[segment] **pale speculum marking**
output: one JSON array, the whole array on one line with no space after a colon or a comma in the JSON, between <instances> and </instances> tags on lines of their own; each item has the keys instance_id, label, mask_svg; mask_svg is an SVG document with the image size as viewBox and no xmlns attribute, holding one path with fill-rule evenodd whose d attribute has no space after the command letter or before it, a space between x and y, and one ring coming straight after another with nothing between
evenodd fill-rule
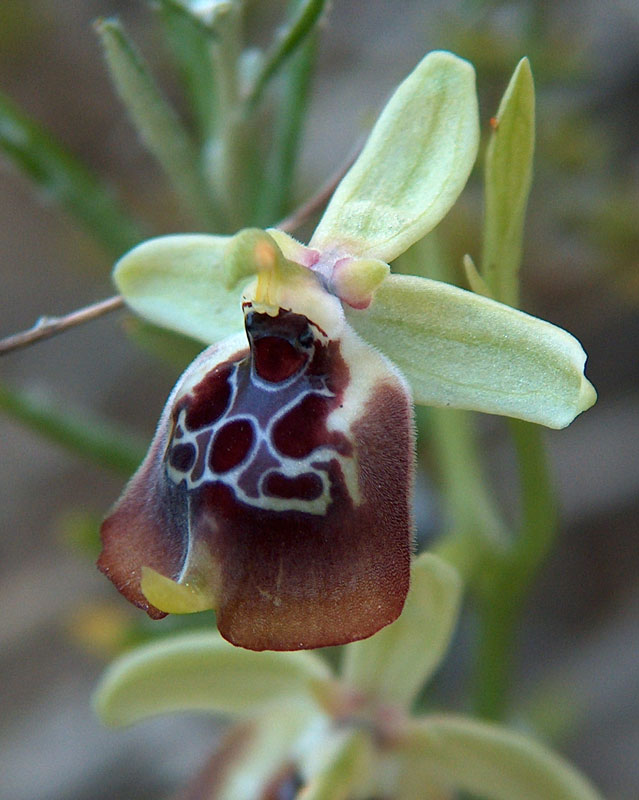
<instances>
[{"instance_id":1,"label":"pale speculum marking","mask_svg":"<svg viewBox=\"0 0 639 800\"><path fill-rule=\"evenodd\" d=\"M176 485L185 480L187 490L193 491L218 481L232 489L237 500L255 507L277 511L301 511L318 515L326 514L331 501L330 463L337 462L341 469L336 471L346 490L345 473L352 474L353 446L345 434L327 429L327 417L339 404L348 381L348 369L340 354L338 343L329 341L322 331L304 316L283 310L275 317L248 310L245 316L251 350L242 360L217 365L191 390L177 398L173 413L173 431L165 457L168 476Z\"/></svg>"}]
</instances>

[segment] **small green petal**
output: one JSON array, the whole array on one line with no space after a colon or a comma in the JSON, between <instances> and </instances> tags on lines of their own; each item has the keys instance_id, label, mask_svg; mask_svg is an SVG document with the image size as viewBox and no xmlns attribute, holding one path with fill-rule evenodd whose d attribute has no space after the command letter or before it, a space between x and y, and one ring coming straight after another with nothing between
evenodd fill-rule
<instances>
[{"instance_id":1,"label":"small green petal","mask_svg":"<svg viewBox=\"0 0 639 800\"><path fill-rule=\"evenodd\" d=\"M345 682L359 691L373 694L382 700L407 706L413 701L417 693L439 664L447 649L457 618L461 595L461 582L455 569L434 555L425 552L415 560L412 568L410 589L401 615L396 621L368 639L353 643L346 647L343 671Z\"/></svg>"},{"instance_id":2,"label":"small green petal","mask_svg":"<svg viewBox=\"0 0 639 800\"><path fill-rule=\"evenodd\" d=\"M382 112L361 154L339 185L310 242L310 246L325 251L335 251L363 258L376 258L389 262L430 231L446 214L462 191L475 160L479 136L474 71L470 64L447 52L433 52L426 56L398 88Z\"/></svg>"},{"instance_id":3,"label":"small green petal","mask_svg":"<svg viewBox=\"0 0 639 800\"><path fill-rule=\"evenodd\" d=\"M602 800L590 783L565 761L532 739L499 726L452 715L426 718L412 724L398 749L404 756L404 770L412 781L421 774L425 783L434 780L452 789L466 791L490 800Z\"/></svg>"},{"instance_id":4,"label":"small green petal","mask_svg":"<svg viewBox=\"0 0 639 800\"><path fill-rule=\"evenodd\" d=\"M495 298L512 306L518 306L518 272L521 258L523 226L531 182L535 137L535 96L533 79L528 59L524 58L519 62L500 104L486 154L485 171L485 200L486 204L482 261L482 275Z\"/></svg>"},{"instance_id":5,"label":"small green petal","mask_svg":"<svg viewBox=\"0 0 639 800\"><path fill-rule=\"evenodd\" d=\"M467 409L516 417L556 428L565 427L580 413L594 404L596 392L583 373L586 356L579 342L564 330L505 305L444 283L411 276L391 275L378 289L369 308L362 311L347 309L347 319L360 335L394 361L407 379L419 404Z\"/></svg>"},{"instance_id":6,"label":"small green petal","mask_svg":"<svg viewBox=\"0 0 639 800\"><path fill-rule=\"evenodd\" d=\"M97 712L105 723L114 726L131 724L148 717L173 711L196 710L230 714L243 714L276 700L288 701L309 698L309 684L330 678L330 671L321 659L309 652L278 653L270 652L257 653L234 647L215 632L206 631L175 636L134 650L113 663L105 673L93 699Z\"/></svg>"},{"instance_id":7,"label":"small green petal","mask_svg":"<svg viewBox=\"0 0 639 800\"><path fill-rule=\"evenodd\" d=\"M137 313L153 323L182 333L209 344L244 330L244 323L240 300L243 288L249 279L246 275L234 285L226 266L226 255L230 237L196 234L185 234L161 237L147 241L136 247L117 262L114 272L114 282L129 306Z\"/></svg>"},{"instance_id":8,"label":"small green petal","mask_svg":"<svg viewBox=\"0 0 639 800\"><path fill-rule=\"evenodd\" d=\"M378 286L389 276L390 268L386 262L375 259L353 259L347 258L336 263L331 283L331 290L343 301L355 308L366 308L370 304L373 295Z\"/></svg>"}]
</instances>

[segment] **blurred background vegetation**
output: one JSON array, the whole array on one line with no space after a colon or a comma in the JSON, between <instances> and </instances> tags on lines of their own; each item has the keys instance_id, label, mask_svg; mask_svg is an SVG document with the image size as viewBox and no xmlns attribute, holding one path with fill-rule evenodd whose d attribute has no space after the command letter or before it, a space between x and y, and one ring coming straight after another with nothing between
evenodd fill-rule
<instances>
[{"instance_id":1,"label":"blurred background vegetation","mask_svg":"<svg viewBox=\"0 0 639 800\"><path fill-rule=\"evenodd\" d=\"M535 173L525 236L522 307L570 330L589 353L588 376L600 392L597 406L564 431L546 435L559 495L562 533L528 603L520 632L507 719L533 729L575 762L613 800L634 800L639 794L639 587L637 580L639 561L639 147L636 135L639 113L639 6L632 2L413 2L409 0L334 0L323 22L297 174L290 198L279 198L269 213L283 212L314 193L367 130L390 91L430 49L445 48L471 60L476 67L484 134L519 57L529 56L537 87L537 144ZM132 460L150 438L159 410L189 354L163 342L122 312L3 358L0 368L0 550L0 769L3 799L12 800L83 800L166 797L204 761L216 739L216 721L190 716L153 721L131 731L104 731L89 708L90 691L106 660L133 641L186 623L171 618L152 625L125 604L93 567L96 524L119 493ZM180 205L157 165L140 144L110 84L92 23L97 16L120 15L170 98L185 113L173 61L156 14L142 0L4 0L0 5L0 89L107 182L148 235L201 229L202 222ZM113 260L137 235L133 230L103 247L0 157L0 337L30 326L39 315L62 313L114 293L109 276ZM109 442L122 435L131 453L107 469L62 447L19 422L6 387L26 392L34 407L56 407ZM479 169L441 231L452 263L481 252L481 185ZM430 702L465 710L476 619L469 609ZM493 485L504 507L514 514L516 492L514 462L502 421L478 417L482 449ZM437 491L437 454L423 441L416 501L419 536L425 544L445 523L445 510ZM287 4L252 0L250 38L257 46L269 42Z\"/></svg>"}]
</instances>

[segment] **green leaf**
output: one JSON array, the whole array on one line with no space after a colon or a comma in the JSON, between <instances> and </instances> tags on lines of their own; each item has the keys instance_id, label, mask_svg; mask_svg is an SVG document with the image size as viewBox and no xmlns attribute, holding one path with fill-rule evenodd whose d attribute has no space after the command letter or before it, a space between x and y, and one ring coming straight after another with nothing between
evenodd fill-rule
<instances>
[{"instance_id":1,"label":"green leaf","mask_svg":"<svg viewBox=\"0 0 639 800\"><path fill-rule=\"evenodd\" d=\"M201 20L191 9L178 0L155 0L164 28L167 40L171 48L196 119L201 140L205 140L212 134L215 123L216 91L215 79L210 50L214 31Z\"/></svg>"},{"instance_id":2,"label":"green leaf","mask_svg":"<svg viewBox=\"0 0 639 800\"><path fill-rule=\"evenodd\" d=\"M8 97L0 93L0 151L50 199L64 208L108 251L117 256L131 247L142 238L135 224L116 201L109 190L75 158L55 141L51 134L24 115Z\"/></svg>"},{"instance_id":3,"label":"green leaf","mask_svg":"<svg viewBox=\"0 0 639 800\"><path fill-rule=\"evenodd\" d=\"M564 330L515 309L448 284L411 276L391 275L378 289L369 308L362 311L346 309L347 319L364 338L394 361L411 385L416 403L473 410L516 417L556 428L564 427L596 401L596 392L583 373L586 355L578 341Z\"/></svg>"},{"instance_id":4,"label":"green leaf","mask_svg":"<svg viewBox=\"0 0 639 800\"><path fill-rule=\"evenodd\" d=\"M196 710L237 715L254 713L258 708L274 701L288 702L309 697L309 684L319 680L327 680L330 676L329 668L319 657L310 652L252 652L229 644L217 632L205 631L175 636L137 649L113 663L105 673L96 692L94 701L97 712L105 723L113 726L130 724L154 715L175 711Z\"/></svg>"},{"instance_id":5,"label":"green leaf","mask_svg":"<svg viewBox=\"0 0 639 800\"><path fill-rule=\"evenodd\" d=\"M344 681L358 691L378 697L383 701L409 707L420 689L440 663L448 647L457 619L461 596L461 582L455 569L431 553L424 553L415 559L412 568L410 589L402 613L398 619L368 639L352 643L345 648L343 671Z\"/></svg>"},{"instance_id":6,"label":"green leaf","mask_svg":"<svg viewBox=\"0 0 639 800\"><path fill-rule=\"evenodd\" d=\"M118 21L113 19L104 19L97 22L95 26L100 38L113 83L142 141L161 165L186 206L200 223L217 228L220 222L218 212L212 201L212 196L200 165L199 155L194 143L171 106L161 93L142 58Z\"/></svg>"},{"instance_id":7,"label":"green leaf","mask_svg":"<svg viewBox=\"0 0 639 800\"><path fill-rule=\"evenodd\" d=\"M142 442L138 442L126 432L104 422L78 413L77 409L59 408L48 398L29 392L19 391L0 385L0 410L27 427L31 430L60 445L70 452L87 458L99 465L128 476L134 472L144 458L145 448Z\"/></svg>"},{"instance_id":8,"label":"green leaf","mask_svg":"<svg viewBox=\"0 0 639 800\"><path fill-rule=\"evenodd\" d=\"M519 305L518 274L521 258L523 229L527 202L531 183L535 135L535 99L533 79L528 59L524 58L519 62L500 104L486 154L485 171L485 210L482 275L496 299L514 306Z\"/></svg>"},{"instance_id":9,"label":"green leaf","mask_svg":"<svg viewBox=\"0 0 639 800\"><path fill-rule=\"evenodd\" d=\"M276 220L282 219L290 209L290 200L294 185L294 176L300 144L308 108L312 74L317 52L318 35L315 31L294 54L282 70L276 110L273 115L273 127L272 142L266 157L263 179L260 187L256 217L258 225L270 225Z\"/></svg>"},{"instance_id":10,"label":"green leaf","mask_svg":"<svg viewBox=\"0 0 639 800\"><path fill-rule=\"evenodd\" d=\"M230 335L245 330L241 304L242 281L236 282L231 281L225 259L231 237L196 234L186 234L155 238L143 243L126 254L115 266L114 281L127 303L134 311L153 323L179 332L208 344L216 342Z\"/></svg>"},{"instance_id":11,"label":"green leaf","mask_svg":"<svg viewBox=\"0 0 639 800\"><path fill-rule=\"evenodd\" d=\"M426 56L398 88L382 112L362 152L338 187L309 245L322 250L391 261L431 230L446 214L462 191L475 160L479 136L474 71L470 64L447 52L433 52Z\"/></svg>"},{"instance_id":12,"label":"green leaf","mask_svg":"<svg viewBox=\"0 0 639 800\"><path fill-rule=\"evenodd\" d=\"M255 106L259 101L269 81L273 77L288 58L306 41L307 37L313 33L326 4L326 0L299 0L291 18L279 33L265 55L259 72L247 96L246 104L249 109Z\"/></svg>"},{"instance_id":13,"label":"green leaf","mask_svg":"<svg viewBox=\"0 0 639 800\"><path fill-rule=\"evenodd\" d=\"M442 715L425 718L411 725L398 749L404 758L404 770L413 782L421 775L425 784L433 780L451 788L470 792L487 800L601 800L600 796L588 781L566 762L535 741L520 734L498 726L459 717Z\"/></svg>"}]
</instances>

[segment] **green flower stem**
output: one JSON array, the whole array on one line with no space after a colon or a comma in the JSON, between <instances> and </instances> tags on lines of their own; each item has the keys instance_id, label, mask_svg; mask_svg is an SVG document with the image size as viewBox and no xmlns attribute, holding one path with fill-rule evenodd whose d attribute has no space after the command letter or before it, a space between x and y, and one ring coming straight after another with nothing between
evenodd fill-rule
<instances>
[{"instance_id":1,"label":"green flower stem","mask_svg":"<svg viewBox=\"0 0 639 800\"><path fill-rule=\"evenodd\" d=\"M427 410L430 439L439 473L442 488L450 515L450 527L453 532L443 539L436 552L451 559L455 556L455 565L466 579L472 578L485 558L503 553L508 543L507 534L494 501L487 486L478 452L478 447L471 414L465 411L432 408Z\"/></svg>"},{"instance_id":2,"label":"green flower stem","mask_svg":"<svg viewBox=\"0 0 639 800\"><path fill-rule=\"evenodd\" d=\"M86 457L101 466L128 476L137 468L146 453L143 443L135 443L131 438L121 431L94 419L80 419L76 413L59 411L53 408L48 400L39 399L34 395L0 386L0 410L37 433L62 446L71 452Z\"/></svg>"},{"instance_id":3,"label":"green flower stem","mask_svg":"<svg viewBox=\"0 0 639 800\"><path fill-rule=\"evenodd\" d=\"M486 718L500 718L505 714L511 677L518 620L527 594L541 564L553 543L557 529L556 507L540 430L536 425L511 419L509 429L518 459L521 519L518 534L507 551L493 561L485 581L479 586L480 639L477 653L474 703L476 711ZM532 174L535 134L535 103L533 78L528 60L523 58L517 66L500 104L496 117L497 125L490 138L485 163L485 209L482 275L497 300L515 306L519 303L519 271L525 215Z\"/></svg>"},{"instance_id":4,"label":"green flower stem","mask_svg":"<svg viewBox=\"0 0 639 800\"><path fill-rule=\"evenodd\" d=\"M539 426L519 420L509 419L509 428L518 458L520 478L521 504L522 522L519 536L515 543L514 558L520 566L520 581L527 587L555 542L558 529L558 518L556 501L541 430Z\"/></svg>"},{"instance_id":5,"label":"green flower stem","mask_svg":"<svg viewBox=\"0 0 639 800\"><path fill-rule=\"evenodd\" d=\"M500 719L505 715L511 678L518 621L528 593L540 567L555 541L557 530L557 516L556 503L547 465L547 460L539 427L519 420L509 420L509 426L518 459L521 502L521 521L518 534L508 551L494 561L489 574L480 586L480 641L477 653L474 698L475 711L485 718Z\"/></svg>"},{"instance_id":6,"label":"green flower stem","mask_svg":"<svg viewBox=\"0 0 639 800\"><path fill-rule=\"evenodd\" d=\"M509 573L508 566L511 562L509 557L494 561L491 569L486 571L483 577L484 590L480 595L478 608L479 612L479 639L475 656L475 668L473 692L473 712L481 717L496 720L502 719L507 711L514 659L514 642L522 606L521 584Z\"/></svg>"},{"instance_id":7,"label":"green flower stem","mask_svg":"<svg viewBox=\"0 0 639 800\"><path fill-rule=\"evenodd\" d=\"M25 116L9 98L0 93L0 151L49 198L64 208L111 254L118 256L132 247L143 237L130 217L118 204L109 190L77 160L54 140L50 133Z\"/></svg>"},{"instance_id":8,"label":"green flower stem","mask_svg":"<svg viewBox=\"0 0 639 800\"><path fill-rule=\"evenodd\" d=\"M142 140L163 168L182 200L199 224L216 229L220 224L219 214L201 169L197 148L176 114L157 86L141 56L116 19L103 19L96 22L96 29L100 38L113 82Z\"/></svg>"}]
</instances>

